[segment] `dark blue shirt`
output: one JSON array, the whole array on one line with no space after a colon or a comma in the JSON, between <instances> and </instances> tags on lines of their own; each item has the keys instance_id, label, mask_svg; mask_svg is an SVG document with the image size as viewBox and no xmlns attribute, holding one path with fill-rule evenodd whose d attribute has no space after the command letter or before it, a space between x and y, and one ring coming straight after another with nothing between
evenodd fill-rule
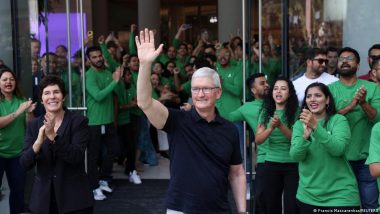
<instances>
[{"instance_id":1,"label":"dark blue shirt","mask_svg":"<svg viewBox=\"0 0 380 214\"><path fill-rule=\"evenodd\" d=\"M230 213L230 210L227 196L229 184L228 178L230 165L237 165L242 163L242 158L240 152L238 131L234 125L230 122L217 115L213 121L208 122L201 117L194 108L189 112L173 109L169 109L169 115L163 130L168 133L168 139L170 147L170 170L171 176L166 201L167 208L170 209L187 213Z\"/></svg>"}]
</instances>

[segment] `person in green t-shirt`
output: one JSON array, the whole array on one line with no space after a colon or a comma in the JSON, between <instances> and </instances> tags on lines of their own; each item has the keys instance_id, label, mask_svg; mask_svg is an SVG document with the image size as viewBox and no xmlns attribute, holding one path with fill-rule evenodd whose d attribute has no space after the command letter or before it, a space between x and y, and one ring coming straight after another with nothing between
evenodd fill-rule
<instances>
[{"instance_id":1,"label":"person in green t-shirt","mask_svg":"<svg viewBox=\"0 0 380 214\"><path fill-rule=\"evenodd\" d=\"M10 213L20 213L24 212L23 208L25 179L25 171L18 162L20 158L24 144L24 138L26 126L26 120L33 118L32 110L33 111L37 105L30 100L32 99L26 100L22 94L18 86L18 82L14 73L8 68L5 67L0 70L0 137L0 186L4 171L5 171L7 177L10 190L9 205L10 203Z\"/></svg>"},{"instance_id":2,"label":"person in green t-shirt","mask_svg":"<svg viewBox=\"0 0 380 214\"><path fill-rule=\"evenodd\" d=\"M94 200L103 200L106 198L101 191L112 192L112 190L108 185L108 183L111 179L113 160L119 149L118 147L116 131L114 125L114 98L113 93L123 73L120 66L114 71L105 67L103 55L100 47L96 46L87 48L86 55L91 64L91 68L86 71L86 90L87 94L86 98L87 106L87 116L89 120L88 124L90 128L91 140L88 149L88 172L92 188L94 191ZM99 159L99 155L103 144L107 147L107 152L102 161L99 172L97 164Z\"/></svg>"},{"instance_id":3,"label":"person in green t-shirt","mask_svg":"<svg viewBox=\"0 0 380 214\"><path fill-rule=\"evenodd\" d=\"M369 165L370 172L372 176L377 178L377 182L379 187L380 185L380 121L373 126L371 134L369 150L369 154L367 159L365 163ZM380 193L379 196L379 207L377 211L380 212Z\"/></svg>"},{"instance_id":4,"label":"person in green t-shirt","mask_svg":"<svg viewBox=\"0 0 380 214\"><path fill-rule=\"evenodd\" d=\"M309 85L305 91L300 118L295 124L293 128L290 155L293 159L299 162L299 173L300 179L296 196L301 213L313 213L313 210L328 210L332 212L335 210L342 212L350 212L352 210L359 212L360 206L360 201L358 188L355 176L348 161L345 157L345 152L350 142L351 134L347 120L345 117L337 113L334 100L327 86L322 83L317 82Z\"/></svg>"},{"instance_id":5,"label":"person in green t-shirt","mask_svg":"<svg viewBox=\"0 0 380 214\"><path fill-rule=\"evenodd\" d=\"M115 92L117 96L117 104L115 110L117 117L117 130L119 138L121 151L119 158L120 163L123 164L126 158L126 162L124 172L129 178L129 182L136 184L142 184L141 179L136 170L135 162L136 158L137 144L138 140L136 135L138 128L131 123L130 109L138 106L136 99L133 99L133 95L129 89L131 88L131 72L125 68L123 78L117 86Z\"/></svg>"},{"instance_id":6,"label":"person in green t-shirt","mask_svg":"<svg viewBox=\"0 0 380 214\"><path fill-rule=\"evenodd\" d=\"M255 140L256 144L261 144L267 141L268 147L265 159L265 171L263 171L263 185L265 190L263 194L263 199L265 206L265 213L281 213L283 209L285 213L290 213L295 214L299 213L296 201L296 193L298 185L298 165L289 155L292 127L298 115L298 101L294 87L291 81L281 77L277 79L268 96L264 98L263 109L257 127ZM282 195L284 199L284 210L282 206Z\"/></svg>"},{"instance_id":7,"label":"person in green t-shirt","mask_svg":"<svg viewBox=\"0 0 380 214\"><path fill-rule=\"evenodd\" d=\"M247 79L247 84L251 91L254 97L254 100L250 102L247 102L236 110L228 114L228 119L233 122L241 121L245 120L249 125L253 131L253 137L256 133L256 130L258 123L264 97L268 95L270 90L269 85L263 73L256 73ZM257 158L255 170L256 172L254 183L254 195L256 199L256 213L263 213L264 205L262 199L262 195L265 190L262 185L263 181L263 176L265 158L267 147L267 143L264 143L257 146ZM251 160L248 156L248 161L247 165L251 164Z\"/></svg>"},{"instance_id":8,"label":"person in green t-shirt","mask_svg":"<svg viewBox=\"0 0 380 214\"><path fill-rule=\"evenodd\" d=\"M236 63L232 63L230 59L231 59L231 55L230 51L226 48L222 48L219 52L218 57L217 71L221 79L223 92L221 98L217 101L216 106L221 116L225 118L227 117L229 113L235 110L241 106L243 79L242 73L241 66L236 66Z\"/></svg>"},{"instance_id":9,"label":"person in green t-shirt","mask_svg":"<svg viewBox=\"0 0 380 214\"><path fill-rule=\"evenodd\" d=\"M349 122L351 133L351 141L345 154L356 176L360 194L361 206L364 209L376 209L378 206L378 199L379 191L376 179L370 175L369 169L365 162L368 156L369 148L369 142L372 126L380 120L380 89L376 84L368 81L357 78L357 70L359 69L360 59L359 53L356 50L349 47L345 47L339 51L338 64L338 73L340 76L339 80L329 85L329 88L336 102L336 106L338 113L345 116Z\"/></svg>"}]
</instances>

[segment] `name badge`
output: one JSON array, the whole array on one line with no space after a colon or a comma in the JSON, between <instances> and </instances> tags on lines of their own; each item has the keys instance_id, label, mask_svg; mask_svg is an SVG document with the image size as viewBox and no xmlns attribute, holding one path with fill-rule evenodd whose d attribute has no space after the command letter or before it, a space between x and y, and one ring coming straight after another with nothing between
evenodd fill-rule
<instances>
[{"instance_id":1,"label":"name badge","mask_svg":"<svg viewBox=\"0 0 380 214\"><path fill-rule=\"evenodd\" d=\"M106 130L105 129L105 125L101 125L101 133L102 135L105 134Z\"/></svg>"}]
</instances>

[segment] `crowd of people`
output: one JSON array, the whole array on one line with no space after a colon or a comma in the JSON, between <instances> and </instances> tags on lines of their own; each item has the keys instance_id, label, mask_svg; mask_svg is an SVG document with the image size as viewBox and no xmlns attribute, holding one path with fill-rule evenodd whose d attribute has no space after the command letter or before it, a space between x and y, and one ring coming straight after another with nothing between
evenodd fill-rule
<instances>
[{"instance_id":1,"label":"crowd of people","mask_svg":"<svg viewBox=\"0 0 380 214\"><path fill-rule=\"evenodd\" d=\"M122 166L130 182L137 185L142 183L140 175L144 170L144 165L157 166L159 156L169 158L171 178L166 198L167 213L230 213L228 190L230 186L238 213L245 213L247 182L242 160L252 157L251 150L244 158L244 127L242 121L246 121L256 143L254 193L257 213L273 214L284 213L351 212L376 213L379 206L379 188L376 178L380 176L380 136L379 132L380 108L380 44L373 45L368 52L368 63L371 69L366 75L357 76L361 56L352 47L323 49L309 47L304 54L304 71L290 79L281 76L281 62L271 41L264 43L260 54L256 40L249 46L253 56L243 63L243 44L239 35L224 43L216 43L208 40L205 32L195 44L180 40L187 25L181 25L170 46L155 46L154 32L147 29L137 32L137 25L131 25L128 52L111 33L108 37L101 36L90 47L93 37L85 40L85 57L80 49L72 56L70 76L68 70L69 53L64 45L57 46L54 52L40 54L41 44L36 38L31 41L33 97L27 99L20 91L16 74L4 64L0 63L0 177L5 171L10 189L10 210L12 214L27 211L34 213L92 213L95 201L105 199L112 192L113 166L115 161ZM83 93L85 93L86 113L72 111L67 108L83 105ZM251 73L243 76L242 67L245 62ZM28 179L33 181L33 188L27 188ZM247 87L247 94L243 95L243 87ZM82 83L85 76L85 87L83 92ZM82 59L87 65L82 69ZM24 196L28 205L24 207ZM250 98L243 104L244 97Z\"/></svg>"}]
</instances>

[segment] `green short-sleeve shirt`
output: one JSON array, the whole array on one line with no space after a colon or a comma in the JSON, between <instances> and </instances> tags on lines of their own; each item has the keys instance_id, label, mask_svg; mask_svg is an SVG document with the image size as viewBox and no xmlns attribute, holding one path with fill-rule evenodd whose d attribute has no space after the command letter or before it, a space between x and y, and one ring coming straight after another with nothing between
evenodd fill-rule
<instances>
[{"instance_id":1,"label":"green short-sleeve shirt","mask_svg":"<svg viewBox=\"0 0 380 214\"><path fill-rule=\"evenodd\" d=\"M0 157L7 158L11 158L19 156L21 154L24 143L25 128L25 123L26 113L24 112L19 115L9 124L3 128L0 129ZM23 98L18 98L14 96L12 100L8 101L9 100L0 100L0 116L3 117L8 115L14 112L19 108L20 104L27 100Z\"/></svg>"}]
</instances>

